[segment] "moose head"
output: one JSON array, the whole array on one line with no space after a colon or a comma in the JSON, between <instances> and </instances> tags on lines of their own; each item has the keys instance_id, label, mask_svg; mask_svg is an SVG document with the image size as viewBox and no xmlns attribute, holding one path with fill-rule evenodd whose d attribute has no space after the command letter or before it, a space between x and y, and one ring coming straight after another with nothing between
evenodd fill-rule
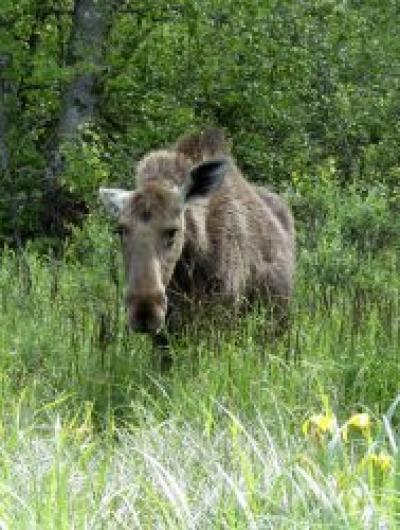
<instances>
[{"instance_id":1,"label":"moose head","mask_svg":"<svg viewBox=\"0 0 400 530\"><path fill-rule=\"evenodd\" d=\"M228 162L222 158L202 162L190 169L183 182L177 187L161 174L151 178L144 179L136 190L130 191L119 189L100 188L100 197L108 210L117 220L123 251L127 286L125 299L130 329L135 331L153 334L157 334L165 323L168 303L166 292L177 262L181 256L185 241L185 209L195 201L207 198L221 187Z\"/></svg>"}]
</instances>

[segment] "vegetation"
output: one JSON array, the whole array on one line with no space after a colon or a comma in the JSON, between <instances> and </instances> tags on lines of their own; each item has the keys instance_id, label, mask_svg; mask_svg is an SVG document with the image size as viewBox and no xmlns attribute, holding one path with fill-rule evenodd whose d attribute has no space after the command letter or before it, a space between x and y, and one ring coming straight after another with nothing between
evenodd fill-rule
<instances>
[{"instance_id":1,"label":"vegetation","mask_svg":"<svg viewBox=\"0 0 400 530\"><path fill-rule=\"evenodd\" d=\"M400 221L398 95L399 11L395 2L356 1L278 2L212 0L121 4L80 0L1 2L0 58L11 52L13 61L0 69L0 239L0 395L0 527L9 529L130 528L355 528L397 528L399 524L399 417ZM298 233L298 272L289 331L274 341L265 332L268 315L266 308L256 308L230 330L212 324L211 315L203 315L172 339L173 365L162 374L146 337L127 335L122 300L123 281L118 242L96 201L98 184L132 185L134 161L145 151L169 142L184 131L211 123L225 127L232 140L239 164L253 180L269 184L286 195L294 210ZM102 8L102 54L79 52L79 8ZM88 72L96 104L81 107L78 123L65 134L70 96Z\"/></svg>"},{"instance_id":2,"label":"vegetation","mask_svg":"<svg viewBox=\"0 0 400 530\"><path fill-rule=\"evenodd\" d=\"M378 183L387 184L398 199L399 165L398 88L399 14L396 2L387 0L384 5L373 0L340 2L331 0L292 2L251 0L239 3L219 0L166 0L150 3L146 1L120 3L101 0L19 1L3 0L0 9L0 54L11 54L12 63L1 69L2 84L0 130L0 152L9 151L5 177L1 183L1 196L13 199L0 202L1 238L7 242L28 238L41 233L58 235L57 212L53 212L55 183L63 188L62 196L57 195L58 209L68 219L82 209L81 200L92 206L99 183L129 184L133 179L133 162L150 148L168 143L187 130L213 122L228 128L240 165L253 179L271 183L282 189L294 179L317 173L320 164L333 157L338 170L337 177L343 186L357 183L361 188ZM96 23L83 25L85 8Z\"/></svg>"}]
</instances>

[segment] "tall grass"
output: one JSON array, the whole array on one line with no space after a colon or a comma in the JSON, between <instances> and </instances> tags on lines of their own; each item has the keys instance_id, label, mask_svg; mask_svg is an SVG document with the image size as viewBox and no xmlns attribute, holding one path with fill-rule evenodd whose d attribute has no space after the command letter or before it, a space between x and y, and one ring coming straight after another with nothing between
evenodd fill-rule
<instances>
[{"instance_id":1,"label":"tall grass","mask_svg":"<svg viewBox=\"0 0 400 530\"><path fill-rule=\"evenodd\" d=\"M170 340L173 362L170 370L162 374L146 337L127 335L121 298L122 282L118 249L106 223L95 215L70 240L62 260L39 254L32 245L19 253L4 249L0 259L0 365L1 385L0 434L0 528L20 529L119 528L397 528L399 512L398 436L399 414L396 397L399 393L399 318L400 262L396 238L375 249L353 246L340 221L350 211L328 191L322 205L331 208L323 223L317 222L314 234L300 230L299 272L290 328L283 336L272 341L264 332L269 314L259 307L228 330L196 320ZM353 426L345 439L345 423L358 412L367 412L370 423L367 431ZM315 220L323 209L310 199L309 204L317 209ZM387 466L379 465L381 455L387 456ZM329 419L329 427L325 430L323 420Z\"/></svg>"}]
</instances>

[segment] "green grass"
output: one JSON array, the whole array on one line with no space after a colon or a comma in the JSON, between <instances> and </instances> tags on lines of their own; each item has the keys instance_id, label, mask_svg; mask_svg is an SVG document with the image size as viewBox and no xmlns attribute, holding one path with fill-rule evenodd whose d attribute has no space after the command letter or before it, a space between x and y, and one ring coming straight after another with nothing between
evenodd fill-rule
<instances>
[{"instance_id":1,"label":"green grass","mask_svg":"<svg viewBox=\"0 0 400 530\"><path fill-rule=\"evenodd\" d=\"M337 280L329 282L332 264L326 253L331 248L323 239L318 249L301 248L296 292L289 331L274 342L263 333L269 315L260 307L228 329L197 320L172 339L173 367L166 373L160 373L147 338L126 334L118 250L102 220L90 219L81 233L75 235L62 260L41 256L32 247L18 253L6 250L0 256L0 528L20 529L121 528L239 528L397 528L399 523L399 491L398 430L400 414L396 399L399 394L399 324L400 264L395 244L373 254L351 255L352 273L346 276L341 267L347 256L343 248ZM338 424L331 432L302 434L302 425L313 414L334 415ZM339 430L353 413L367 411L373 424L368 434L353 428L345 442ZM389 469L383 470L367 457L382 452L391 456Z\"/></svg>"}]
</instances>

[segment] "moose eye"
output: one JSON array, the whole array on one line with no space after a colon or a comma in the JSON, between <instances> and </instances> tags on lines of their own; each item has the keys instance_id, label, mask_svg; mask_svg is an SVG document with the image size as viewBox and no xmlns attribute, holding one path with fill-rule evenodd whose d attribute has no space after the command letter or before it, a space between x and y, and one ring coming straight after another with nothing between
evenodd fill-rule
<instances>
[{"instance_id":1,"label":"moose eye","mask_svg":"<svg viewBox=\"0 0 400 530\"><path fill-rule=\"evenodd\" d=\"M166 247L169 248L174 244L176 233L177 235L178 229L176 228L171 228L163 231L162 235L163 241Z\"/></svg>"},{"instance_id":2,"label":"moose eye","mask_svg":"<svg viewBox=\"0 0 400 530\"><path fill-rule=\"evenodd\" d=\"M116 234L118 234L121 239L126 236L128 232L128 228L127 226L122 224L118 224L115 229Z\"/></svg>"}]
</instances>

